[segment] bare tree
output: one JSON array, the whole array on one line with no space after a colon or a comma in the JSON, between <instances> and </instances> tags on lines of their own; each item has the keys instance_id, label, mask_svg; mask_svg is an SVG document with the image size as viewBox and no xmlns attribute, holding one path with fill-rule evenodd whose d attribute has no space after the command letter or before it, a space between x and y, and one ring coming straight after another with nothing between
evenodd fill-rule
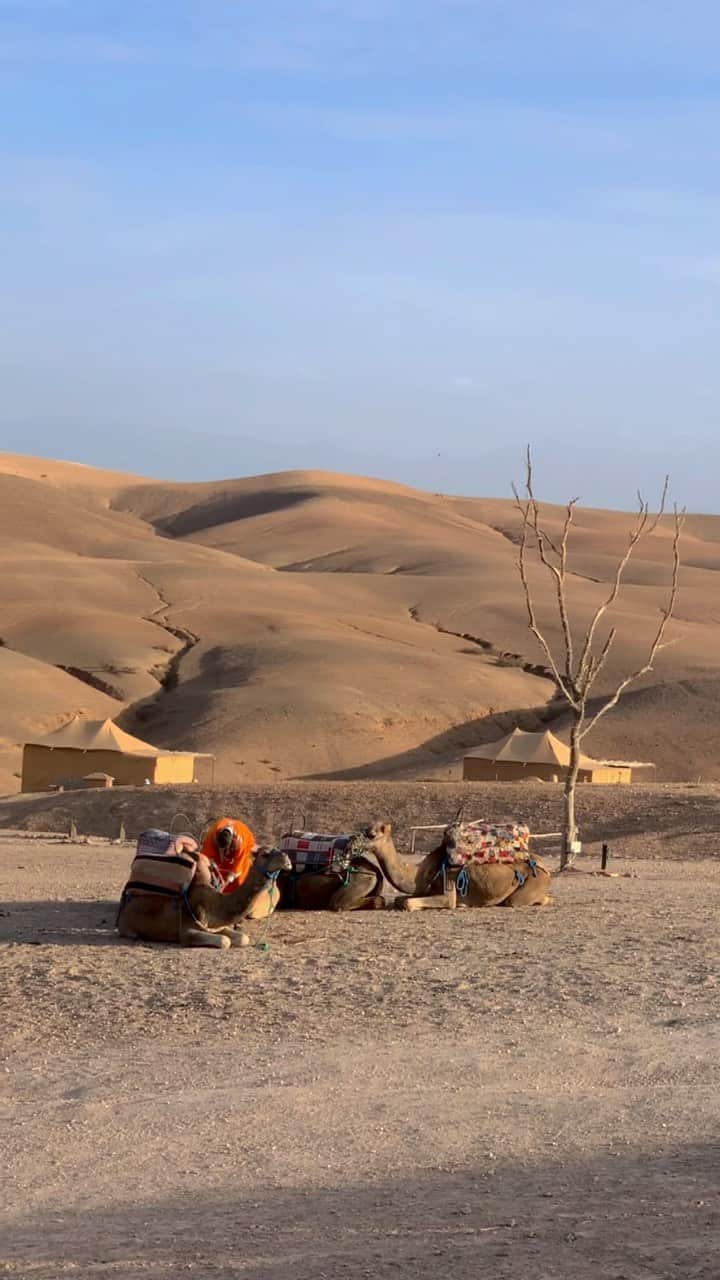
<instances>
[{"instance_id":1,"label":"bare tree","mask_svg":"<svg viewBox=\"0 0 720 1280\"><path fill-rule=\"evenodd\" d=\"M656 529L666 511L669 483L666 479L658 512L652 515L647 504L638 492L638 515L629 533L627 548L618 563L607 594L593 614L582 637L576 639L570 616L567 590L568 546L578 499L574 498L567 503L560 539L551 537L542 523L539 505L534 493L531 451L528 447L526 458L526 477L523 497L514 484L513 491L522 522L518 566L526 601L529 628L546 656L560 695L570 714L570 760L564 790L562 871L572 865L577 836L575 797L583 740L604 716L616 706L628 687L652 670L657 655L669 645L664 636L676 605L680 560L680 538L685 519L685 509L673 508L674 527L671 577L667 600L660 610L660 617L644 662L620 680L595 711L589 708L592 691L607 662L616 637L616 628L612 625L601 644L597 639L598 626L617 600L628 564L639 543ZM533 554L552 579L560 626L561 642L554 649L539 625L528 572L528 560Z\"/></svg>"}]
</instances>

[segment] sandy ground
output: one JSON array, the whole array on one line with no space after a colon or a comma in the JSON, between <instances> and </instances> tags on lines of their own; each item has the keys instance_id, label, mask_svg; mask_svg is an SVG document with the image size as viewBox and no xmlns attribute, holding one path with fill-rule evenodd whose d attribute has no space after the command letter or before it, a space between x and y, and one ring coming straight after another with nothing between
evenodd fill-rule
<instances>
[{"instance_id":1,"label":"sandy ground","mask_svg":"<svg viewBox=\"0 0 720 1280\"><path fill-rule=\"evenodd\" d=\"M112 934L114 907L132 851L127 847L69 845L3 834L0 843L3 1170L5 1190L0 1218L0 1273L44 1280L60 1277L288 1277L511 1277L515 1280L641 1280L720 1275L720 1185L719 944L720 866L713 858L645 862L633 857L634 841L618 844L616 869L633 868L633 879L565 878L548 911L276 916L267 936L271 948L215 953L123 943Z\"/></svg>"}]
</instances>

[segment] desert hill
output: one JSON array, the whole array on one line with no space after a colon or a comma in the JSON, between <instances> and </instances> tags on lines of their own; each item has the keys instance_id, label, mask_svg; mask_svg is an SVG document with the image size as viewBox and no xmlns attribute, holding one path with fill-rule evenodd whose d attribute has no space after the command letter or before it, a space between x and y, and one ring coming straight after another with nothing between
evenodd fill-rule
<instances>
[{"instance_id":1,"label":"desert hill","mask_svg":"<svg viewBox=\"0 0 720 1280\"><path fill-rule=\"evenodd\" d=\"M199 484L165 484L79 466L0 454L0 549L2 554L0 790L14 790L22 740L55 727L77 710L118 717L123 727L160 745L215 751L220 781L329 776L448 777L464 749L520 717L530 726L543 714L554 691L529 632L515 570L517 517L512 501L451 498L385 482L320 472L300 472ZM589 745L595 752L657 761L660 778L719 778L713 744L720 696L717 618L720 611L720 518L699 515L688 520L678 618L672 628L673 645L620 711L607 718ZM664 525L648 540L629 571L618 614L619 633L607 681L640 659L664 598L670 530ZM571 561L573 615L582 620L600 597L627 535L628 517L616 512L579 511ZM555 624L549 583L537 578L538 612L550 631ZM561 511L546 508L547 523L559 522Z\"/></svg>"}]
</instances>

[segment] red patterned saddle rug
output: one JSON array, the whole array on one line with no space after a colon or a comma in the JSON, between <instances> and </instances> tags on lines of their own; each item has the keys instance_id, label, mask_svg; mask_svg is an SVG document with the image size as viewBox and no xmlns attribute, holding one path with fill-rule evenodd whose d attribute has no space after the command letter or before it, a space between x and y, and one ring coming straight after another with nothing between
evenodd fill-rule
<instances>
[{"instance_id":1,"label":"red patterned saddle rug","mask_svg":"<svg viewBox=\"0 0 720 1280\"><path fill-rule=\"evenodd\" d=\"M444 842L448 856L448 866L464 867L471 863L491 864L498 863L513 863L519 859L527 859L529 855L530 830L527 825L515 822L492 824L479 821L450 826L445 830Z\"/></svg>"},{"instance_id":2,"label":"red patterned saddle rug","mask_svg":"<svg viewBox=\"0 0 720 1280\"><path fill-rule=\"evenodd\" d=\"M350 861L348 847L350 835L333 835L294 831L282 836L279 845L280 850L286 853L292 864L294 873L298 875L309 873L345 875Z\"/></svg>"}]
</instances>

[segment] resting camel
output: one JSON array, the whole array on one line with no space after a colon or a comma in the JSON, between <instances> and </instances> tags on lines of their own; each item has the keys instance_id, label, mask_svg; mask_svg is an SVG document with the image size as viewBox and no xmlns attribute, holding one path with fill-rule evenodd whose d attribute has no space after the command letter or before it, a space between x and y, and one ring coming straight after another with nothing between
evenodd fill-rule
<instances>
[{"instance_id":1,"label":"resting camel","mask_svg":"<svg viewBox=\"0 0 720 1280\"><path fill-rule=\"evenodd\" d=\"M284 873L279 878L280 897L279 908L307 910L329 910L337 912L383 909L386 905L383 895L383 876L378 867L361 855L353 856L345 876L335 872L315 872L311 871Z\"/></svg>"},{"instance_id":2,"label":"resting camel","mask_svg":"<svg viewBox=\"0 0 720 1280\"><path fill-rule=\"evenodd\" d=\"M376 822L367 827L361 835L353 837L355 852L374 855L388 880L404 896L396 901L396 906L402 910L455 909L458 903L457 881L461 868L447 866L448 845L453 844L453 827L449 828L444 842L419 861L400 857L395 846L390 823ZM468 862L463 870L467 872L467 893L461 900L465 906L475 908L502 905L519 907L548 905L552 901L549 891L551 877L548 870L527 857L519 856L514 863L488 863Z\"/></svg>"},{"instance_id":3,"label":"resting camel","mask_svg":"<svg viewBox=\"0 0 720 1280\"><path fill-rule=\"evenodd\" d=\"M236 891L222 894L210 886L206 860L199 862L198 872L186 893L171 897L154 894L142 894L132 890L123 893L116 926L121 936L148 941L178 943L183 946L222 948L248 945L249 939L247 935L232 928L240 919L251 918L257 900L268 896L268 889L280 872L288 870L291 865L286 854L274 850L269 852L259 852L247 878Z\"/></svg>"}]
</instances>

